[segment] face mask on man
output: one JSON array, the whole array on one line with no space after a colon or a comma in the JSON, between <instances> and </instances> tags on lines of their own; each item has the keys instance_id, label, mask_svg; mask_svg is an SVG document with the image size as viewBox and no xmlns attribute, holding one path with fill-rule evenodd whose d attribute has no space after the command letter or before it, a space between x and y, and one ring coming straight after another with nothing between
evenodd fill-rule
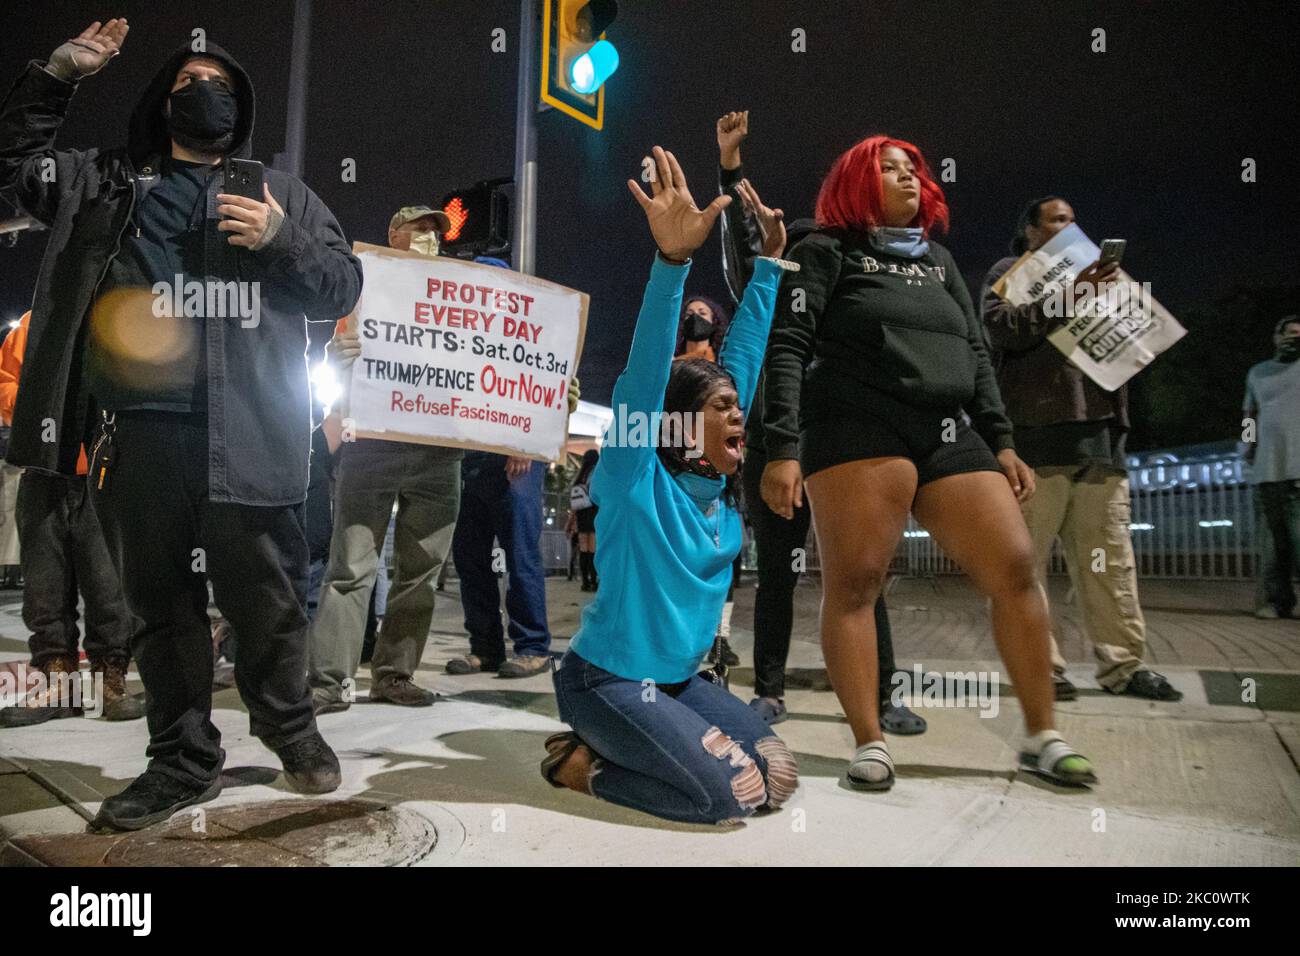
<instances>
[{"instance_id":1,"label":"face mask on man","mask_svg":"<svg viewBox=\"0 0 1300 956\"><path fill-rule=\"evenodd\" d=\"M709 339L713 332L713 323L699 314L689 312L687 316L684 331L685 338L689 341L695 342Z\"/></svg>"},{"instance_id":2,"label":"face mask on man","mask_svg":"<svg viewBox=\"0 0 1300 956\"><path fill-rule=\"evenodd\" d=\"M438 233L434 231L412 233L409 249L414 252L428 256L438 256L440 249Z\"/></svg>"},{"instance_id":3,"label":"face mask on man","mask_svg":"<svg viewBox=\"0 0 1300 956\"><path fill-rule=\"evenodd\" d=\"M168 97L169 109L166 116L169 132L178 143L188 148L212 152L223 152L231 146L238 115L238 106L234 95L220 83L204 80L193 80L185 86L172 92Z\"/></svg>"}]
</instances>

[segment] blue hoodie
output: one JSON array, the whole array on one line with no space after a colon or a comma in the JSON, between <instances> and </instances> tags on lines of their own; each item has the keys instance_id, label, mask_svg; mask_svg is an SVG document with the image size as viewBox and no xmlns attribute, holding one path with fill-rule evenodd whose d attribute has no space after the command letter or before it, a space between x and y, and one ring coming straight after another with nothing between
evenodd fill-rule
<instances>
[{"instance_id":1,"label":"blue hoodie","mask_svg":"<svg viewBox=\"0 0 1300 956\"><path fill-rule=\"evenodd\" d=\"M689 264L676 267L656 257L638 318L630 357L613 390L614 419L590 484L592 500L600 507L596 520L596 565L601 585L595 599L584 609L581 627L571 643L573 651L596 666L629 680L674 684L692 678L712 643L730 581L731 565L742 543L741 521L734 507L715 497L704 510L663 465L652 442L644 441L631 448L614 444L616 437L636 432L638 423L662 411ZM734 379L742 411L747 414L763 360L782 270L775 259L759 259L739 310L728 331L718 361Z\"/></svg>"}]
</instances>

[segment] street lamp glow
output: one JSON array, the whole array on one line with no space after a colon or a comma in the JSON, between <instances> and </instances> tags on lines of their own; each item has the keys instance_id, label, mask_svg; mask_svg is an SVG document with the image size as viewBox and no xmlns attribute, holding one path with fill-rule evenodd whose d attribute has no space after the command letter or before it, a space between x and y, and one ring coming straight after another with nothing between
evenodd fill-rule
<instances>
[{"instance_id":1,"label":"street lamp glow","mask_svg":"<svg viewBox=\"0 0 1300 956\"><path fill-rule=\"evenodd\" d=\"M571 83L576 92L586 95L594 92L617 70L619 63L619 56L613 44L606 40L600 40L587 51L573 61L570 71Z\"/></svg>"}]
</instances>

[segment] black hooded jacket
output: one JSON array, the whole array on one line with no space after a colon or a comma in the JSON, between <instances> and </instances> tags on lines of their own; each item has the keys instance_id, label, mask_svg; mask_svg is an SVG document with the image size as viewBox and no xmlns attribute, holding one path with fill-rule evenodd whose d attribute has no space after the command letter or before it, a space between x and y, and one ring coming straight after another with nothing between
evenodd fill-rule
<instances>
[{"instance_id":1,"label":"black hooded jacket","mask_svg":"<svg viewBox=\"0 0 1300 956\"><path fill-rule=\"evenodd\" d=\"M210 42L201 54L184 45L169 57L142 94L131 116L127 146L102 150L53 149L53 142L77 87L46 72L41 61L32 61L0 106L0 187L51 230L33 301L31 326L7 459L15 465L74 475L79 445L90 436L99 412L82 379L87 314L141 198L159 181L160 161L171 149L162 109L180 66L199 55L221 61L231 74L240 111L230 155L250 156L255 103L251 82L242 67L223 50ZM267 168L266 181L286 218L270 244L256 251L232 246L216 228L215 195L222 190L222 174L212 176L204 251L205 275L185 278L258 283L260 312L258 323L209 317L205 324L210 501L280 506L304 501L307 486L311 420L305 320L334 321L350 312L360 294L363 273L334 217L320 199L296 177Z\"/></svg>"},{"instance_id":2,"label":"black hooded jacket","mask_svg":"<svg viewBox=\"0 0 1300 956\"><path fill-rule=\"evenodd\" d=\"M744 177L743 165L731 171L719 166L719 193L733 198L721 217L722 254L724 274L730 294L737 306L742 302L745 288L754 272L755 260L763 254L763 239L755 217L746 207L736 187ZM762 421L765 404L765 375L761 375L750 407L751 413L746 423L746 455L754 458L766 455L766 440ZM785 255L801 240L818 229L814 219L801 218L787 224Z\"/></svg>"}]
</instances>

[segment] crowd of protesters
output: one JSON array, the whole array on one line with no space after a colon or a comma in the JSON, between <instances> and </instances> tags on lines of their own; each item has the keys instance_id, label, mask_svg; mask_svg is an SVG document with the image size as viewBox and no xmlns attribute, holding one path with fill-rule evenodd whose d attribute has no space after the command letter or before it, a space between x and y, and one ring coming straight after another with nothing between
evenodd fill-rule
<instances>
[{"instance_id":1,"label":"crowd of protesters","mask_svg":"<svg viewBox=\"0 0 1300 956\"><path fill-rule=\"evenodd\" d=\"M887 570L911 514L989 599L994 637L1025 717L1021 765L1061 785L1095 783L1095 767L1057 731L1054 702L1076 696L1051 630L1044 575L1059 538L1105 691L1167 702L1182 696L1143 663L1146 642L1130 536L1126 471L1127 389L1102 390L1046 338L1058 325L1041 302L1011 307L992 287L1017 261L1074 221L1074 208L1058 195L1032 200L1020 215L1009 256L991 267L977 304L938 235L949 225L948 205L920 150L900 138L869 136L835 160L806 219L765 206L741 162L748 112L718 119L718 197L698 207L675 155L655 146L649 189L628 181L656 249L627 364L613 391L614 416L695 415L681 441L589 450L572 485L568 532L590 602L558 669L553 661L541 554L543 463L494 453L346 436L339 416L313 402L306 361L308 321L334 323L328 361L343 374L362 352L353 314L363 270L328 207L296 177L268 169L261 199L226 192L223 160L250 156L256 98L248 73L218 45L175 50L133 106L124 149L56 150L53 143L79 83L120 53L129 26L119 18L91 27L26 69L0 108L0 188L51 230L31 310L0 349L0 417L9 427L0 545L17 528L32 665L48 678L45 697L0 710L0 726L23 726L80 713L58 696L58 679L79 672L78 597L84 601L85 655L103 682L106 719L148 718L147 770L100 806L97 827L136 830L219 794L225 754L211 716L214 603L252 733L281 759L287 784L302 794L334 791L343 773L315 718L350 708L361 663L371 664L369 699L412 708L433 705L437 695L415 683L449 555L457 569L469 651L446 664L448 674L524 678L551 670L561 719L573 729L547 738L541 772L549 783L674 820L726 824L782 805L797 789L797 762L772 727L788 718L784 687L801 550L814 529L822 568L821 645L829 678L855 738L845 777L856 790L889 790L897 771L884 735L923 734L927 722L890 693L897 670L886 603ZM1266 551L1257 614L1290 616L1300 536L1300 318L1277 324L1274 358L1250 370L1244 412L1259 430L1249 449ZM252 327L200 316L141 326L150 288L178 277L259 282L261 317ZM753 699L747 705L728 690L725 669L741 661L729 642L744 512L757 546ZM418 204L394 213L387 229L391 248L437 256L447 214ZM736 312L687 289L692 257L720 218L725 278ZM1094 291L1117 278L1116 265L1090 265L1073 282ZM132 351L144 335L163 344L161 364ZM144 703L125 689L132 659L145 689ZM391 582L381 559L392 534Z\"/></svg>"}]
</instances>

